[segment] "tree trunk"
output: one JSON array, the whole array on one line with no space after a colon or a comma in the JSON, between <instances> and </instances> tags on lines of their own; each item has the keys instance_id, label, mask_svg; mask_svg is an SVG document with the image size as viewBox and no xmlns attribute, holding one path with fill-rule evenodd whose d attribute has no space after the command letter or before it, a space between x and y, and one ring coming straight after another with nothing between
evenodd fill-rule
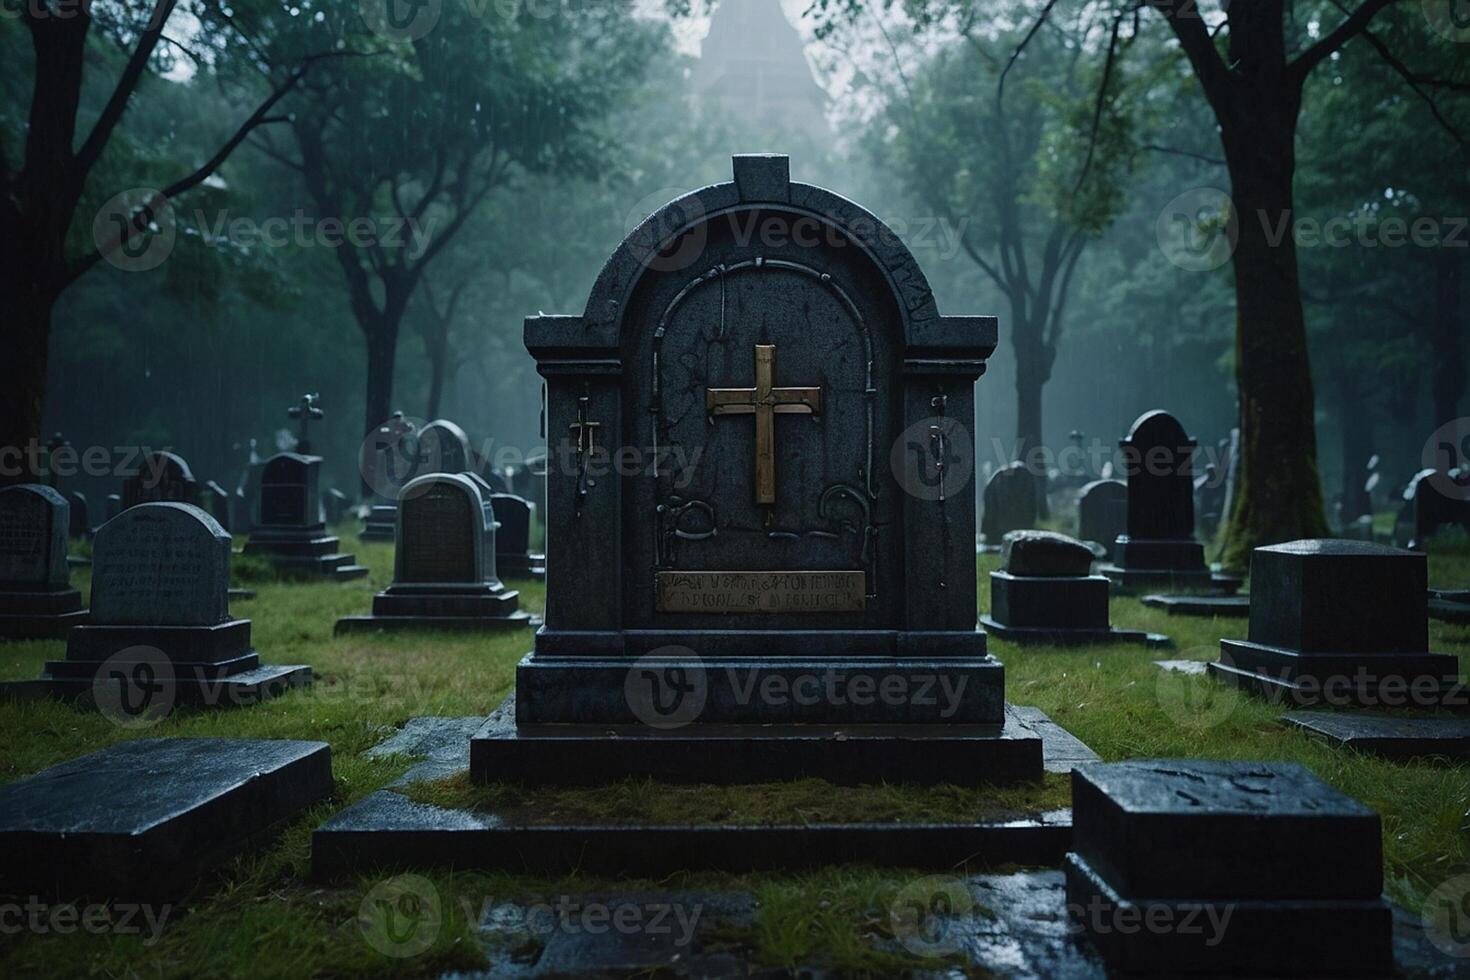
<instances>
[{"instance_id":1,"label":"tree trunk","mask_svg":"<svg viewBox=\"0 0 1470 980\"><path fill-rule=\"evenodd\" d=\"M429 338L426 344L430 367L430 385L425 419L433 420L441 417L442 400L447 378L448 362L448 349L447 338ZM447 323L443 329L447 335Z\"/></svg>"},{"instance_id":2,"label":"tree trunk","mask_svg":"<svg viewBox=\"0 0 1470 980\"><path fill-rule=\"evenodd\" d=\"M367 341L367 368L364 433L369 435L389 419L392 411L391 405L398 340L399 321L380 317L370 323L360 322ZM364 474L362 489L363 499L370 499L374 491Z\"/></svg>"},{"instance_id":3,"label":"tree trunk","mask_svg":"<svg viewBox=\"0 0 1470 980\"><path fill-rule=\"evenodd\" d=\"M1367 462L1372 453L1372 433L1371 414L1365 410L1366 401L1351 370L1337 373L1335 414L1339 423L1339 440L1341 455L1342 500L1340 520L1344 528L1359 517L1372 512L1371 499L1365 488L1367 476Z\"/></svg>"},{"instance_id":4,"label":"tree trunk","mask_svg":"<svg viewBox=\"0 0 1470 980\"><path fill-rule=\"evenodd\" d=\"M1026 465L1036 481L1037 509L1038 520L1048 519L1050 515L1047 493L1048 482L1045 457L1043 453L1042 406L1043 387L1048 373L1044 349L1038 330L1024 320L1017 310L1017 304L1012 303L1013 342L1016 360L1016 378L1017 412L1015 457Z\"/></svg>"},{"instance_id":5,"label":"tree trunk","mask_svg":"<svg viewBox=\"0 0 1470 980\"><path fill-rule=\"evenodd\" d=\"M1463 330L1465 326L1461 311L1461 285L1464 266L1463 255L1454 249L1441 248L1435 258L1435 301L1432 334L1433 373L1431 381L1435 428L1459 417L1459 405L1466 383L1466 371L1463 354Z\"/></svg>"},{"instance_id":6,"label":"tree trunk","mask_svg":"<svg viewBox=\"0 0 1470 980\"><path fill-rule=\"evenodd\" d=\"M1252 549L1260 545L1327 535L1317 463L1314 400L1295 244L1291 229L1296 104L1264 108L1222 133L1231 179L1238 237L1233 255L1237 312L1237 376L1241 437L1241 455L1236 494L1226 533L1223 561L1230 570L1248 569Z\"/></svg>"},{"instance_id":7,"label":"tree trunk","mask_svg":"<svg viewBox=\"0 0 1470 980\"><path fill-rule=\"evenodd\" d=\"M7 356L0 358L0 485L31 482L39 478L33 471L34 452L40 437L47 375L49 332L54 298L34 283L5 281L0 287L7 298L5 319ZM26 276L25 267L6 269L6 281L14 271Z\"/></svg>"}]
</instances>

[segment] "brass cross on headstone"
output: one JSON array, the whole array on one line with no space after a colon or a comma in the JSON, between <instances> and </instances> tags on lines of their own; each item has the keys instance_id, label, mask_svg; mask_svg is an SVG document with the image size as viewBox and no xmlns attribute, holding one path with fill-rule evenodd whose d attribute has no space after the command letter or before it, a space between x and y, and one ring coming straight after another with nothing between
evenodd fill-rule
<instances>
[{"instance_id":1,"label":"brass cross on headstone","mask_svg":"<svg viewBox=\"0 0 1470 980\"><path fill-rule=\"evenodd\" d=\"M774 414L821 414L821 389L817 387L774 388L776 346L757 344L755 348L755 388L707 388L707 412L712 416L727 414L755 414L755 480L757 505L775 504L775 441Z\"/></svg>"}]
</instances>

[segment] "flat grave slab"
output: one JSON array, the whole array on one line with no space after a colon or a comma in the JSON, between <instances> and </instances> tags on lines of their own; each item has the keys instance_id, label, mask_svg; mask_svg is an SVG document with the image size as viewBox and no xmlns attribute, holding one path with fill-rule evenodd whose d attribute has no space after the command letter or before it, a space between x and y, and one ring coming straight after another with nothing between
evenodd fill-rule
<instances>
[{"instance_id":1,"label":"flat grave slab","mask_svg":"<svg viewBox=\"0 0 1470 980\"><path fill-rule=\"evenodd\" d=\"M1439 756L1462 760L1470 759L1470 719L1397 717L1354 712L1303 711L1283 715L1283 722L1342 746L1391 758L1408 758Z\"/></svg>"},{"instance_id":2,"label":"flat grave slab","mask_svg":"<svg viewBox=\"0 0 1470 980\"><path fill-rule=\"evenodd\" d=\"M174 898L188 893L208 871L238 851L254 845L270 828L329 796L332 791L330 747L326 743L286 740L169 738L128 740L0 787L0 880L8 892L64 897Z\"/></svg>"},{"instance_id":3,"label":"flat grave slab","mask_svg":"<svg viewBox=\"0 0 1470 980\"><path fill-rule=\"evenodd\" d=\"M1144 596L1140 601L1146 606L1162 609L1170 615L1242 618L1248 617L1250 610L1250 600L1248 595L1200 595L1178 594L1154 594Z\"/></svg>"},{"instance_id":4,"label":"flat grave slab","mask_svg":"<svg viewBox=\"0 0 1470 980\"><path fill-rule=\"evenodd\" d=\"M1208 663L1204 661L1188 660L1155 660L1155 665L1166 671L1175 672L1188 675L1202 675L1207 673Z\"/></svg>"}]
</instances>

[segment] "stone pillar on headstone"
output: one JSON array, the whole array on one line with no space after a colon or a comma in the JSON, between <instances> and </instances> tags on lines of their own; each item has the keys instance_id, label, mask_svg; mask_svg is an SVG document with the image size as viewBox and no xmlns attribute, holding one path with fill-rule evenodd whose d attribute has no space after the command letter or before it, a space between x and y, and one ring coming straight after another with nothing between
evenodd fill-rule
<instances>
[{"instance_id":1,"label":"stone pillar on headstone","mask_svg":"<svg viewBox=\"0 0 1470 980\"><path fill-rule=\"evenodd\" d=\"M62 637L74 626L86 620L79 591L70 585L67 552L70 505L54 488L40 484L25 484L0 488L0 639L33 639Z\"/></svg>"},{"instance_id":2,"label":"stone pillar on headstone","mask_svg":"<svg viewBox=\"0 0 1470 980\"><path fill-rule=\"evenodd\" d=\"M320 396L314 392L303 395L299 403L288 409L288 418L298 421L298 435L294 451L302 455L310 455L312 451L309 428L310 422L322 419L325 414L318 404Z\"/></svg>"},{"instance_id":3,"label":"stone pillar on headstone","mask_svg":"<svg viewBox=\"0 0 1470 980\"><path fill-rule=\"evenodd\" d=\"M402 489L399 500L394 583L374 598L372 615L338 619L337 633L425 629L488 631L523 628L531 625L531 617L518 610L518 592L507 590L496 575L494 514L486 504L479 480L472 474L433 473L416 478Z\"/></svg>"},{"instance_id":4,"label":"stone pillar on headstone","mask_svg":"<svg viewBox=\"0 0 1470 980\"><path fill-rule=\"evenodd\" d=\"M279 571L287 574L348 580L365 576L368 569L356 563L354 555L342 552L340 538L330 534L322 518L319 487L322 458L282 452L268 460L261 469L258 501L254 508L258 522L251 531L243 553L264 555Z\"/></svg>"},{"instance_id":5,"label":"stone pillar on headstone","mask_svg":"<svg viewBox=\"0 0 1470 980\"><path fill-rule=\"evenodd\" d=\"M66 699L84 696L104 712L122 711L132 717L164 715L179 703L222 707L252 703L311 682L311 668L304 666L265 667L252 647L250 620L231 618L228 602L231 553L231 536L204 511L192 505L173 502L148 502L131 507L99 529L94 543L91 606L88 621L69 632L66 660L47 662L41 680L6 686L5 693L15 695L35 690Z\"/></svg>"}]
</instances>

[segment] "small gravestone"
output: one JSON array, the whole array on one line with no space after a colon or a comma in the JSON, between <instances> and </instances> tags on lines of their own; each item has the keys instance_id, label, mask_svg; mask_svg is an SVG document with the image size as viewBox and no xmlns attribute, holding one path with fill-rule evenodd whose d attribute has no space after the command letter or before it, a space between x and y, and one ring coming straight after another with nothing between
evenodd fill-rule
<instances>
[{"instance_id":1,"label":"small gravestone","mask_svg":"<svg viewBox=\"0 0 1470 980\"><path fill-rule=\"evenodd\" d=\"M372 615L339 619L337 633L406 629L501 630L530 626L530 616L518 610L518 593L505 588L496 575L493 519L475 477L459 474L430 474L411 481L400 493L394 583L374 598Z\"/></svg>"},{"instance_id":2,"label":"small gravestone","mask_svg":"<svg viewBox=\"0 0 1470 980\"><path fill-rule=\"evenodd\" d=\"M1431 707L1463 695L1456 656L1428 653L1426 559L1422 554L1366 542L1309 539L1256 548L1252 554L1249 640L1221 640L1220 660L1210 665L1211 674L1245 689L1300 706L1320 704L1336 707L1351 705L1380 708Z\"/></svg>"},{"instance_id":3,"label":"small gravestone","mask_svg":"<svg viewBox=\"0 0 1470 980\"><path fill-rule=\"evenodd\" d=\"M298 403L288 409L288 418L298 422L298 431L294 451L303 455L309 455L313 452L310 437L310 423L324 418L324 411L319 405L320 396L314 392L303 395Z\"/></svg>"},{"instance_id":4,"label":"small gravestone","mask_svg":"<svg viewBox=\"0 0 1470 980\"><path fill-rule=\"evenodd\" d=\"M244 548L244 553L263 555L280 571L290 574L348 580L365 576L368 569L356 563L354 554L340 552L340 538L330 534L322 518L318 487L322 460L318 457L283 452L269 459L261 470L258 502L254 509L259 518Z\"/></svg>"},{"instance_id":5,"label":"small gravestone","mask_svg":"<svg viewBox=\"0 0 1470 980\"><path fill-rule=\"evenodd\" d=\"M187 462L180 456L171 452L161 451L150 453L143 458L136 473L124 481L121 493L124 509L143 503L167 501L194 504L198 503L198 485Z\"/></svg>"},{"instance_id":6,"label":"small gravestone","mask_svg":"<svg viewBox=\"0 0 1470 980\"><path fill-rule=\"evenodd\" d=\"M360 538L365 541L394 541L396 533L398 496L402 487L414 477L419 463L418 428L398 410L364 442L360 455L360 466L372 496Z\"/></svg>"},{"instance_id":7,"label":"small gravestone","mask_svg":"<svg viewBox=\"0 0 1470 980\"><path fill-rule=\"evenodd\" d=\"M1006 534L1001 551L1002 569L990 574L991 612L980 621L992 635L1019 642L1066 644L1110 642L1143 642L1160 646L1168 641L1162 636L1111 628L1109 614L1109 583L1105 577L1091 574L1092 551L1081 542L1054 532L1024 529Z\"/></svg>"},{"instance_id":8,"label":"small gravestone","mask_svg":"<svg viewBox=\"0 0 1470 980\"><path fill-rule=\"evenodd\" d=\"M987 548L998 549L1005 535L1012 531L1033 528L1038 517L1037 480L1018 460L996 471L985 487L982 504L981 533Z\"/></svg>"},{"instance_id":9,"label":"small gravestone","mask_svg":"<svg viewBox=\"0 0 1470 980\"><path fill-rule=\"evenodd\" d=\"M490 497L498 525L496 564L501 574L510 577L545 578L545 555L531 552L529 546L530 532L534 519L534 506L526 499L513 494L494 493Z\"/></svg>"},{"instance_id":10,"label":"small gravestone","mask_svg":"<svg viewBox=\"0 0 1470 980\"><path fill-rule=\"evenodd\" d=\"M463 429L452 421L441 419L427 424L419 431L417 440L418 460L413 472L416 477L437 473L462 473L471 469L471 452L469 438Z\"/></svg>"},{"instance_id":11,"label":"small gravestone","mask_svg":"<svg viewBox=\"0 0 1470 980\"><path fill-rule=\"evenodd\" d=\"M330 526L334 526L340 523L347 515L351 507L351 502L347 495L336 488L330 488L322 495L322 507L326 522Z\"/></svg>"},{"instance_id":12,"label":"small gravestone","mask_svg":"<svg viewBox=\"0 0 1470 980\"><path fill-rule=\"evenodd\" d=\"M255 439L250 439L248 446L248 456L231 496L231 521L229 527L242 532L254 526L255 518L252 509L258 495L259 474L263 463L256 450L257 443Z\"/></svg>"},{"instance_id":13,"label":"small gravestone","mask_svg":"<svg viewBox=\"0 0 1470 980\"><path fill-rule=\"evenodd\" d=\"M1457 470L1446 472L1426 468L1414 476L1403 494L1404 503L1397 522L1406 528L1408 536L1406 546L1412 550L1424 550L1426 543L1445 527L1458 527L1470 534L1470 473Z\"/></svg>"},{"instance_id":14,"label":"small gravestone","mask_svg":"<svg viewBox=\"0 0 1470 980\"><path fill-rule=\"evenodd\" d=\"M74 539L85 539L91 537L93 529L90 523L88 502L85 494L79 491L73 491L68 495L69 511L69 536Z\"/></svg>"},{"instance_id":15,"label":"small gravestone","mask_svg":"<svg viewBox=\"0 0 1470 980\"><path fill-rule=\"evenodd\" d=\"M1393 913L1383 897L1382 828L1377 813L1324 783L1305 767L1289 763L1176 760L1134 760L1081 766L1072 771L1073 850L1064 863L1069 914L1114 970L1165 975L1205 972L1219 976L1386 975L1393 971Z\"/></svg>"},{"instance_id":16,"label":"small gravestone","mask_svg":"<svg viewBox=\"0 0 1470 980\"><path fill-rule=\"evenodd\" d=\"M215 481L211 480L206 483L202 492L202 506L227 531L233 531L230 496L228 492Z\"/></svg>"},{"instance_id":17,"label":"small gravestone","mask_svg":"<svg viewBox=\"0 0 1470 980\"><path fill-rule=\"evenodd\" d=\"M70 586L66 549L70 506L55 489L36 483L0 488L0 639L31 639L60 637L87 617L78 590Z\"/></svg>"},{"instance_id":18,"label":"small gravestone","mask_svg":"<svg viewBox=\"0 0 1470 980\"><path fill-rule=\"evenodd\" d=\"M94 545L90 617L68 634L66 660L46 663L41 681L12 684L10 694L41 693L67 699L82 697L121 724L140 724L167 715L177 703L221 707L255 703L311 681L311 669L306 666L263 666L251 644L251 621L231 618L228 603L232 538L204 511L188 503L154 502L131 507L99 529Z\"/></svg>"},{"instance_id":19,"label":"small gravestone","mask_svg":"<svg viewBox=\"0 0 1470 980\"><path fill-rule=\"evenodd\" d=\"M1126 531L1115 540L1112 561L1098 569L1119 587L1130 590L1142 587L1208 588L1213 585L1211 573L1205 562L1203 546L1196 540L1192 457L1197 444L1170 413L1157 410L1143 414L1120 443L1127 480Z\"/></svg>"},{"instance_id":20,"label":"small gravestone","mask_svg":"<svg viewBox=\"0 0 1470 980\"><path fill-rule=\"evenodd\" d=\"M169 901L193 892L209 872L243 850L261 848L264 834L332 794L330 747L326 743L264 739L162 738L127 740L0 787L0 879L10 889L48 901L74 898Z\"/></svg>"},{"instance_id":21,"label":"small gravestone","mask_svg":"<svg viewBox=\"0 0 1470 980\"><path fill-rule=\"evenodd\" d=\"M1099 545L1104 549L1101 554L1110 554L1112 547L1118 536L1126 533L1127 507L1127 487L1121 480L1095 480L1081 489L1078 501L1078 538L1086 543Z\"/></svg>"}]
</instances>

